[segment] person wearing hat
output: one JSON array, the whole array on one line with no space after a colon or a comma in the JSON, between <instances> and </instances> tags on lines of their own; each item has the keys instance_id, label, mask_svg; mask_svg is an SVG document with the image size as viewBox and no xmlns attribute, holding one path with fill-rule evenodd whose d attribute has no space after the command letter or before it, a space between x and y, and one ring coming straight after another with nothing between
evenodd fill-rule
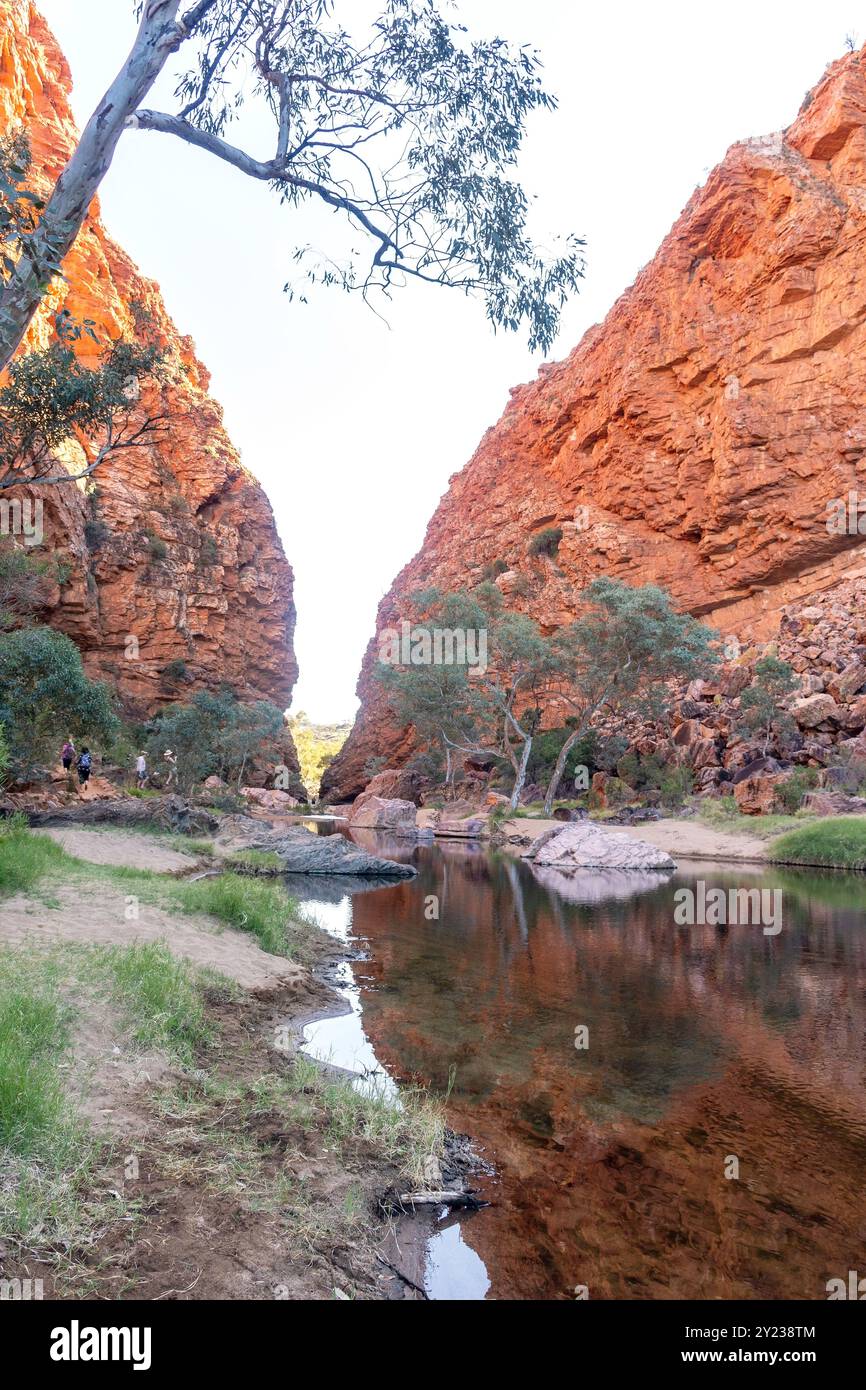
<instances>
[{"instance_id":1,"label":"person wearing hat","mask_svg":"<svg viewBox=\"0 0 866 1390\"><path fill-rule=\"evenodd\" d=\"M163 756L167 769L167 778L165 784L166 790L177 785L177 758L171 749L166 749Z\"/></svg>"}]
</instances>

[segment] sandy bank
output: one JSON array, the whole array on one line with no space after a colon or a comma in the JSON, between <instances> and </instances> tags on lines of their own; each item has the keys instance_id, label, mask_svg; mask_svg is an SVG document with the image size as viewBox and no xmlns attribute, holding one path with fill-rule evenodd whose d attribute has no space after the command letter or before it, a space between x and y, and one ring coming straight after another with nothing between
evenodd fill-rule
<instances>
[{"instance_id":1,"label":"sandy bank","mask_svg":"<svg viewBox=\"0 0 866 1390\"><path fill-rule=\"evenodd\" d=\"M644 841L666 851L675 859L690 859L727 861L762 862L766 860L766 843L758 837L740 832L727 832L707 826L696 820L667 818L632 826L613 825L609 827L636 839ZM551 828L562 828L564 823L554 820L517 818L504 822L502 828L506 837L504 849L521 857L526 855L535 839ZM508 843L511 836L528 838L530 844Z\"/></svg>"}]
</instances>

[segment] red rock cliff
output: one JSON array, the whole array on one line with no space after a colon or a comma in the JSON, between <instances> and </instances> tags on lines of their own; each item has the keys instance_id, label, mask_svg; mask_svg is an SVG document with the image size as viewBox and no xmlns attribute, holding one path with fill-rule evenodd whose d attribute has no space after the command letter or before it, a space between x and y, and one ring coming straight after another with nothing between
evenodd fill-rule
<instances>
[{"instance_id":1,"label":"red rock cliff","mask_svg":"<svg viewBox=\"0 0 866 1390\"><path fill-rule=\"evenodd\" d=\"M833 63L785 132L735 145L691 200L652 262L564 362L542 368L537 381L514 390L504 415L450 485L430 523L422 550L400 574L379 609L377 631L393 625L404 595L425 583L454 588L478 583L490 565L503 570L496 580L510 606L532 614L547 632L574 619L579 591L596 575L608 574L631 584L658 582L670 591L677 605L742 638L772 637L782 607L865 571L864 536L828 534L828 502L866 492L866 49ZM353 796L364 787L367 760L383 755L391 766L405 758L412 740L394 725L371 674L377 648L371 641L357 687L363 706L354 731L322 788L334 800ZM547 527L563 532L556 558L532 557L532 536Z\"/></svg>"},{"instance_id":2,"label":"red rock cliff","mask_svg":"<svg viewBox=\"0 0 866 1390\"><path fill-rule=\"evenodd\" d=\"M143 392L141 411L168 414L168 429L150 448L133 450L108 463L98 475L98 497L88 498L81 484L43 489L45 544L61 565L61 582L49 599L48 622L68 633L81 648L88 671L116 686L129 713L144 714L163 700L228 681L243 699L267 699L287 707L295 681L293 580L265 493L245 468L225 430L219 405L208 394L208 377L189 338L181 336L167 314L157 284L145 278L104 229L96 203L63 269L66 279L30 331L25 349L47 341L49 312L63 302L78 319L93 319L100 337L134 334L139 313L148 315L170 356L171 381ZM69 68L44 20L29 0L0 0L0 133L27 126L34 160L32 185L46 189L61 170L77 135L68 101L71 85ZM171 662L183 662L188 676L172 694L162 673ZM105 540L93 550L94 520L102 524Z\"/></svg>"}]
</instances>

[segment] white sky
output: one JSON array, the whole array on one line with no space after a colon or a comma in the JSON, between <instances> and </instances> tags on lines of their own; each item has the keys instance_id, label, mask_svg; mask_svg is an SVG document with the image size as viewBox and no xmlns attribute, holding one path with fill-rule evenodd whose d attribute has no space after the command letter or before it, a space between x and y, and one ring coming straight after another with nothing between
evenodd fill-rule
<instances>
[{"instance_id":1,"label":"white sky","mask_svg":"<svg viewBox=\"0 0 866 1390\"><path fill-rule=\"evenodd\" d=\"M297 651L301 672L294 705L321 721L353 716L355 679L381 596L418 548L438 499L506 404L508 387L534 377L538 364L518 337L491 334L481 304L433 287L413 284L390 305L388 327L359 301L336 290L315 290L307 307L282 295L292 247L329 228L318 213L302 214L280 207L270 191L177 140L151 133L126 134L101 192L105 222L146 274L158 280L179 330L193 335L234 440L269 494L296 579ZM581 295L569 306L553 357L562 357L605 312L648 260L695 188L735 141L789 125L806 91L844 47L846 33L866 37L855 0L727 0L720 5L613 0L601 5L547 0L458 0L459 16L480 34L534 44L545 57L548 87L560 96L560 111L534 117L520 171L525 185L538 196L538 223L551 233L573 231L587 238L587 271ZM134 31L133 0L39 0L73 68L75 115L85 120L121 62ZM336 0L344 23L361 0Z\"/></svg>"}]
</instances>

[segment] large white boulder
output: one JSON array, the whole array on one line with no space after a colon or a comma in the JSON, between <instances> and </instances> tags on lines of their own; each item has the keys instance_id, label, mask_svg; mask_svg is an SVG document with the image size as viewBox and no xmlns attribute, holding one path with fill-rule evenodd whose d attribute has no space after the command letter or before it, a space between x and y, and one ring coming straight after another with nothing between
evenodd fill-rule
<instances>
[{"instance_id":1,"label":"large white boulder","mask_svg":"<svg viewBox=\"0 0 866 1390\"><path fill-rule=\"evenodd\" d=\"M537 866L581 869L668 870L676 868L675 862L665 851L620 831L604 828L591 820L566 825L540 837L531 856Z\"/></svg>"}]
</instances>

